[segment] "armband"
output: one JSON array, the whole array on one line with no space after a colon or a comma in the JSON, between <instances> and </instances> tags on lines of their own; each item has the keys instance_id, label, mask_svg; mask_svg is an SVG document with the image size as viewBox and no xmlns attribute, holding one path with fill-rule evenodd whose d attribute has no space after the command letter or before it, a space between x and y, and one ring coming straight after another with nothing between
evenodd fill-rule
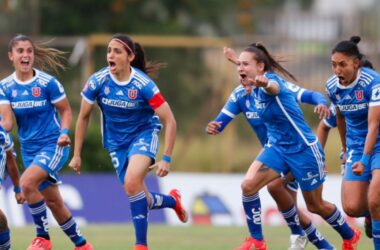
<instances>
[{"instance_id":1,"label":"armband","mask_svg":"<svg viewBox=\"0 0 380 250\"><path fill-rule=\"evenodd\" d=\"M63 134L68 135L69 133L69 129L68 128L64 128L60 130L60 134Z\"/></svg>"},{"instance_id":2,"label":"armband","mask_svg":"<svg viewBox=\"0 0 380 250\"><path fill-rule=\"evenodd\" d=\"M21 193L21 188L18 186L14 186L13 190L16 194Z\"/></svg>"},{"instance_id":3,"label":"armband","mask_svg":"<svg viewBox=\"0 0 380 250\"><path fill-rule=\"evenodd\" d=\"M370 157L372 156L365 154L363 154L360 161L366 168L368 166L370 162Z\"/></svg>"},{"instance_id":4,"label":"armband","mask_svg":"<svg viewBox=\"0 0 380 250\"><path fill-rule=\"evenodd\" d=\"M164 154L162 157L162 160L168 163L171 163L171 157L167 155Z\"/></svg>"}]
</instances>

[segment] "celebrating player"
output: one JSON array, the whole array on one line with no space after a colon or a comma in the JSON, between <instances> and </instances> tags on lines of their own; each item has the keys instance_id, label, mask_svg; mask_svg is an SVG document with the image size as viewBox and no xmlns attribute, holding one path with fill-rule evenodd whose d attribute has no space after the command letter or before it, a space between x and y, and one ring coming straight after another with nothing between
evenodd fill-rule
<instances>
[{"instance_id":1,"label":"celebrating player","mask_svg":"<svg viewBox=\"0 0 380 250\"><path fill-rule=\"evenodd\" d=\"M8 56L15 69L14 73L1 81L0 100L0 112L2 116L1 124L9 132L13 127L13 120L12 111L16 118L22 158L25 169L20 180L22 192L26 199L35 224L37 237L33 239L32 244L26 249L31 250L50 250L52 246L49 235L46 206L48 206L62 229L75 245L75 250L91 250L92 246L87 242L80 232L75 221L67 207L65 206L57 185L60 181L58 173L68 159L70 139L68 134L72 118L71 109L63 87L56 78L34 67L34 63L42 69L49 68L56 70L64 66L57 61L62 55L62 51L50 48L45 48L34 43L29 37L22 35L16 35L9 43L9 49Z\"/></svg>"},{"instance_id":2,"label":"celebrating player","mask_svg":"<svg viewBox=\"0 0 380 250\"><path fill-rule=\"evenodd\" d=\"M337 44L332 51L331 62L334 75L327 80L326 87L327 93L337 109L337 123L342 143L343 151L346 152L346 165L342 187L342 198L344 211L349 215L355 217L366 217L366 227L369 227L369 216L372 216L372 234L374 242L375 249L380 249L380 206L378 198L380 194L379 186L380 180L380 137L379 133L380 111L380 75L372 69L363 66L364 59L357 45L360 41L360 37L355 36L347 41L342 41Z\"/></svg>"},{"instance_id":3,"label":"celebrating player","mask_svg":"<svg viewBox=\"0 0 380 250\"><path fill-rule=\"evenodd\" d=\"M177 189L170 190L170 195L149 192L144 182L145 177L149 170L156 168L156 176L163 177L169 173L172 153L176 135L176 121L169 105L165 100L155 83L145 74L156 70L155 65L147 67L143 49L139 44L131 40L128 36L116 33L108 44L107 55L108 66L93 74L87 82L82 92L82 100L80 113L76 125L74 155L69 165L76 171L80 171L81 163L81 153L89 119L96 100L102 112L102 125L103 145L108 150L117 174L129 199L132 217L135 229L136 242L135 250L147 250L148 209L173 208L180 220L185 223L189 218L181 203L181 196ZM162 127L160 120L164 123L165 131L165 141L162 159L155 163L158 146L158 134Z\"/></svg>"}]
</instances>

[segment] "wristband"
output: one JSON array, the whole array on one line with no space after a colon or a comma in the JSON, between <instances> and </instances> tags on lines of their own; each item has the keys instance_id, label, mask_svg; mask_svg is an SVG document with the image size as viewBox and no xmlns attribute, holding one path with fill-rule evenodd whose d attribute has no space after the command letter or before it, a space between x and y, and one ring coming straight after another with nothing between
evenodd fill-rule
<instances>
[{"instance_id":1,"label":"wristband","mask_svg":"<svg viewBox=\"0 0 380 250\"><path fill-rule=\"evenodd\" d=\"M271 81L267 81L269 82L266 84L267 85L262 88L267 89L271 86L272 82Z\"/></svg>"},{"instance_id":2,"label":"wristband","mask_svg":"<svg viewBox=\"0 0 380 250\"><path fill-rule=\"evenodd\" d=\"M368 166L370 162L370 157L372 156L365 154L363 154L361 160L359 161L363 163L362 164L366 167Z\"/></svg>"},{"instance_id":3,"label":"wristband","mask_svg":"<svg viewBox=\"0 0 380 250\"><path fill-rule=\"evenodd\" d=\"M14 186L13 190L16 194L21 193L21 188L18 186Z\"/></svg>"},{"instance_id":4,"label":"wristband","mask_svg":"<svg viewBox=\"0 0 380 250\"><path fill-rule=\"evenodd\" d=\"M64 128L60 130L60 134L63 134L68 135L69 133L69 129L68 128Z\"/></svg>"},{"instance_id":5,"label":"wristband","mask_svg":"<svg viewBox=\"0 0 380 250\"><path fill-rule=\"evenodd\" d=\"M167 155L164 154L162 157L162 160L168 163L171 163L171 157Z\"/></svg>"}]
</instances>

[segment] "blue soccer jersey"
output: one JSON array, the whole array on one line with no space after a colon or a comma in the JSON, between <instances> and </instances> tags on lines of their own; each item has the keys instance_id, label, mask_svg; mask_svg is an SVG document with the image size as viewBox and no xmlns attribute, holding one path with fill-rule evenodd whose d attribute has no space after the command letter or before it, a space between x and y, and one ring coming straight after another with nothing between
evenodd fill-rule
<instances>
[{"instance_id":1,"label":"blue soccer jersey","mask_svg":"<svg viewBox=\"0 0 380 250\"><path fill-rule=\"evenodd\" d=\"M37 143L42 144L45 142L56 141L60 134L60 119L54 104L62 100L66 97L64 88L56 78L34 68L35 76L30 80L26 82L19 81L14 73L1 81L0 100L0 104L10 104L16 118L20 143L25 146L26 142L31 147Z\"/></svg>"},{"instance_id":2,"label":"blue soccer jersey","mask_svg":"<svg viewBox=\"0 0 380 250\"><path fill-rule=\"evenodd\" d=\"M361 68L358 73L356 80L348 86L341 85L337 76L335 75L329 78L326 84L326 90L332 102L340 111L340 112L345 119L346 125L346 146L351 149L362 149L365 143L366 136L368 131L368 112L369 106L376 106L380 105L380 75L376 72L368 68ZM380 135L379 133L376 146L380 146Z\"/></svg>"},{"instance_id":3,"label":"blue soccer jersey","mask_svg":"<svg viewBox=\"0 0 380 250\"><path fill-rule=\"evenodd\" d=\"M82 92L82 96L88 103L92 104L96 101L102 112L102 125L103 145L109 151L115 151L129 144L138 134L147 129L161 129L162 126L154 110L164 103L165 101L155 83L144 73L138 69L131 67L131 74L129 79L125 82L120 82L109 72L109 68L105 67L91 76L87 82Z\"/></svg>"},{"instance_id":4,"label":"blue soccer jersey","mask_svg":"<svg viewBox=\"0 0 380 250\"><path fill-rule=\"evenodd\" d=\"M303 113L294 97L294 92L288 86L287 82L274 73L266 73L265 75L270 82L274 82L278 84L280 88L278 95L268 95L263 88L253 88L253 94L256 108L261 118L267 127L268 143L270 145L275 145L284 152L292 153L302 151L308 146L314 145L318 141L311 129L304 120Z\"/></svg>"},{"instance_id":5,"label":"blue soccer jersey","mask_svg":"<svg viewBox=\"0 0 380 250\"><path fill-rule=\"evenodd\" d=\"M336 116L336 109L334 105L334 104L331 103L329 108L330 112L330 117L326 118L328 117L324 118L324 120L323 121L326 126L330 128L334 128L337 127Z\"/></svg>"},{"instance_id":6,"label":"blue soccer jersey","mask_svg":"<svg viewBox=\"0 0 380 250\"><path fill-rule=\"evenodd\" d=\"M249 94L247 93L242 85L240 85L234 89L225 105L224 106L221 112L215 120L216 121L221 121L222 125L220 131L224 129L224 127L228 125L229 122L242 112L246 119L256 134L263 147L267 140L267 131L266 127L264 123L260 118L256 107L253 93ZM286 82L286 88L288 88L293 95L293 97L300 103L302 99L302 95L306 90L290 82Z\"/></svg>"}]
</instances>

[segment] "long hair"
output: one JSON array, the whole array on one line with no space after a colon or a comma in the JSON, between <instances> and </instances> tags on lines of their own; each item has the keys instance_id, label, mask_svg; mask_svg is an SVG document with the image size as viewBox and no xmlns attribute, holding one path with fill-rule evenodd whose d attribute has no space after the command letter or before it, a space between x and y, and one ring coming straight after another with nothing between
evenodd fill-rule
<instances>
[{"instance_id":1,"label":"long hair","mask_svg":"<svg viewBox=\"0 0 380 250\"><path fill-rule=\"evenodd\" d=\"M160 68L164 67L167 64L163 63L156 63L149 61L146 60L145 52L144 51L142 47L139 43L133 41L129 36L122 34L116 34L112 36L112 38L120 41L128 54L134 54L135 56L134 60L131 62L131 66L135 67L141 70L145 73L151 76L155 76L158 72Z\"/></svg>"},{"instance_id":2,"label":"long hair","mask_svg":"<svg viewBox=\"0 0 380 250\"><path fill-rule=\"evenodd\" d=\"M280 65L279 61L275 60L274 58L268 51L262 43L256 42L258 43L253 43L248 46L244 51L253 53L255 56L255 60L260 63L264 63L264 71L273 72L275 71L284 75L294 80L294 81L298 81L297 80L293 74L292 74L283 67Z\"/></svg>"},{"instance_id":3,"label":"long hair","mask_svg":"<svg viewBox=\"0 0 380 250\"><path fill-rule=\"evenodd\" d=\"M34 62L37 67L42 70L52 70L56 73L59 74L59 69L64 70L66 69L65 65L62 63L67 59L63 56L67 53L54 48L45 47L43 46L50 42L36 43L29 37L25 35L19 34L11 39L8 45L8 51L11 52L13 48L18 42L23 41L29 41L33 48L35 58Z\"/></svg>"}]
</instances>

